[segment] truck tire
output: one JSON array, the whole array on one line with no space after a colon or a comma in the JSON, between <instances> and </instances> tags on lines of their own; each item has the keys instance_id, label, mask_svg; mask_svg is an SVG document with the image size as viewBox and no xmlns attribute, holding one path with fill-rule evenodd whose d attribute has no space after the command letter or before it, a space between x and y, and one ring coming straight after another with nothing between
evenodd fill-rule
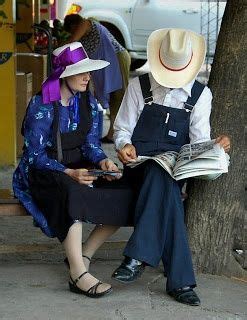
<instances>
[{"instance_id":1,"label":"truck tire","mask_svg":"<svg viewBox=\"0 0 247 320\"><path fill-rule=\"evenodd\" d=\"M110 23L102 21L99 22L110 31L110 32L120 44L124 47L125 47L125 42L123 37L121 33L118 28L113 25Z\"/></svg>"}]
</instances>

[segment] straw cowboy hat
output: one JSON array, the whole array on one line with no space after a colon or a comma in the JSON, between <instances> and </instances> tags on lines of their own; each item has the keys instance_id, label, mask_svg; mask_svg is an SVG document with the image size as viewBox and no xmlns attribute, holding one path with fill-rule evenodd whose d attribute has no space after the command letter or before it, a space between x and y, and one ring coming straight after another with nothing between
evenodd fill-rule
<instances>
[{"instance_id":1,"label":"straw cowboy hat","mask_svg":"<svg viewBox=\"0 0 247 320\"><path fill-rule=\"evenodd\" d=\"M51 74L45 81L42 85L42 95L44 103L50 103L61 99L60 88L60 84L59 79L82 73L88 72L101 69L107 67L110 63L106 61L102 60L93 60L89 58L85 50L80 42L73 42L60 47L54 50L52 56L52 62L53 70Z\"/></svg>"},{"instance_id":2,"label":"straw cowboy hat","mask_svg":"<svg viewBox=\"0 0 247 320\"><path fill-rule=\"evenodd\" d=\"M204 61L206 52L206 46L204 37L190 30L176 29L160 29L151 33L148 40L147 47L147 55L151 73L156 81L161 85L170 88L181 88L193 80L197 75Z\"/></svg>"}]
</instances>

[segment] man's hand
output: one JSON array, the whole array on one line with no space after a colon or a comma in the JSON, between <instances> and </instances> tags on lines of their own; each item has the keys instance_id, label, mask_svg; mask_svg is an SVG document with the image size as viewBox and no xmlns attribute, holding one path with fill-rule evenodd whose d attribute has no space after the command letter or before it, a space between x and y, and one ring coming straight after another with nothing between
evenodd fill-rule
<instances>
[{"instance_id":1,"label":"man's hand","mask_svg":"<svg viewBox=\"0 0 247 320\"><path fill-rule=\"evenodd\" d=\"M117 154L120 161L125 164L131 161L131 160L135 160L137 158L136 151L135 147L131 144L127 144L120 150L118 150Z\"/></svg>"},{"instance_id":2,"label":"man's hand","mask_svg":"<svg viewBox=\"0 0 247 320\"><path fill-rule=\"evenodd\" d=\"M63 171L73 179L79 183L82 184L87 185L91 185L96 179L97 181L97 177L93 176L90 176L87 169L65 169L65 171Z\"/></svg>"},{"instance_id":3,"label":"man's hand","mask_svg":"<svg viewBox=\"0 0 247 320\"><path fill-rule=\"evenodd\" d=\"M103 170L119 172L119 175L117 176L112 176L108 175L102 176L109 181L121 178L122 175L119 169L111 159L104 159L99 162L99 163L100 168Z\"/></svg>"},{"instance_id":4,"label":"man's hand","mask_svg":"<svg viewBox=\"0 0 247 320\"><path fill-rule=\"evenodd\" d=\"M220 146L224 148L224 151L228 153L230 150L230 138L228 136L224 135L221 135L217 137L216 142L216 143L220 144Z\"/></svg>"}]
</instances>

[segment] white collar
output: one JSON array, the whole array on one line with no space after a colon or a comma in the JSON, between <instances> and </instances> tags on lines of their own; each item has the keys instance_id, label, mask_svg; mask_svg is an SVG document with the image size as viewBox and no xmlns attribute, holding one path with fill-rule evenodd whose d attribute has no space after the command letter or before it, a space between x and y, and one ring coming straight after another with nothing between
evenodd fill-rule
<instances>
[{"instance_id":1,"label":"white collar","mask_svg":"<svg viewBox=\"0 0 247 320\"><path fill-rule=\"evenodd\" d=\"M168 88L162 86L157 82L156 81L151 73L149 73L149 77L151 86L150 87L150 91L152 91L160 87L166 88L167 89L171 89L169 88ZM170 90L181 90L181 89L185 91L187 94L187 95L191 97L191 90L193 85L195 81L195 79L193 80L189 83L183 87L182 88L178 88L172 89Z\"/></svg>"}]
</instances>

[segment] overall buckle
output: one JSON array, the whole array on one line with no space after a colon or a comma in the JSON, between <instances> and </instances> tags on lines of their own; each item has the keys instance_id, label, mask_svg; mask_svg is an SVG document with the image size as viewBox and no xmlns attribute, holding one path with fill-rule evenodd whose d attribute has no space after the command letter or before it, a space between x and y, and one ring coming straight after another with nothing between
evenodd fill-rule
<instances>
[{"instance_id":1,"label":"overall buckle","mask_svg":"<svg viewBox=\"0 0 247 320\"><path fill-rule=\"evenodd\" d=\"M154 99L153 100L153 96L148 97L144 98L144 104L148 104L151 105L152 104Z\"/></svg>"},{"instance_id":2,"label":"overall buckle","mask_svg":"<svg viewBox=\"0 0 247 320\"><path fill-rule=\"evenodd\" d=\"M192 112L192 111L194 107L194 106L185 102L184 103L184 108L186 112ZM188 107L190 108L186 108L186 106Z\"/></svg>"}]
</instances>

